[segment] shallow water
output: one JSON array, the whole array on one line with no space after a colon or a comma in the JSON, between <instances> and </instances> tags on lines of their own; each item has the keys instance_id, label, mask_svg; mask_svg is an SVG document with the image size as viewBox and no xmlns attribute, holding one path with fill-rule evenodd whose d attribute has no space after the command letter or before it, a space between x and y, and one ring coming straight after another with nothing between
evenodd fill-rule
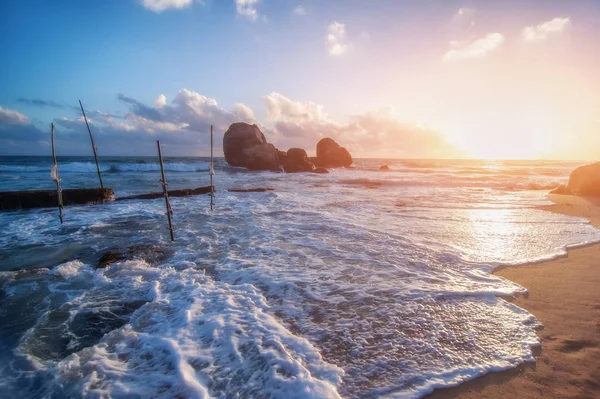
<instances>
[{"instance_id":1,"label":"shallow water","mask_svg":"<svg viewBox=\"0 0 600 399\"><path fill-rule=\"evenodd\" d=\"M452 385L492 370L502 370L532 359L531 348L539 343L535 330L539 324L531 314L497 297L523 291L522 287L489 273L497 265L524 263L563 255L567 247L600 241L600 233L585 220L536 210L536 206L548 203L547 188L565 182L575 163L406 160L356 160L356 169L337 169L326 175L251 172L228 166L219 158L216 165L216 208L210 212L208 196L172 199L176 242L169 244L163 200L127 201L65 208L65 224L59 225L56 209L0 212L0 350L0 391L27 397L176 397L420 397L437 387ZM103 158L104 183L120 196L160 190L158 165L149 158ZM49 158L0 158L0 190L54 188L49 176ZM208 185L207 159L166 159L170 189ZM94 164L83 158L60 159L59 170L65 187L97 186ZM146 254L99 270L94 267L107 249L140 246ZM231 193L226 188L274 187L264 193ZM377 171L381 164L390 164L391 172Z\"/></svg>"}]
</instances>

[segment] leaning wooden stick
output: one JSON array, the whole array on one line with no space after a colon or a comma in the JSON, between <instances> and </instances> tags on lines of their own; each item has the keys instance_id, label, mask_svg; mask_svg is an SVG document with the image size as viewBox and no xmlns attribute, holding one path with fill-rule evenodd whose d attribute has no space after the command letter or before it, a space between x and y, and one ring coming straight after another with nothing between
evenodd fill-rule
<instances>
[{"instance_id":1,"label":"leaning wooden stick","mask_svg":"<svg viewBox=\"0 0 600 399\"><path fill-rule=\"evenodd\" d=\"M101 188L104 188L98 161L97 152L97 148L95 145L91 130L84 110L81 100L79 100L80 105L85 122L90 136L93 152L95 159L97 169L97 173L99 178Z\"/></svg>"},{"instance_id":2,"label":"leaning wooden stick","mask_svg":"<svg viewBox=\"0 0 600 399\"><path fill-rule=\"evenodd\" d=\"M171 208L169 199L166 179L164 169L162 154L161 149L160 143L157 139L157 145L161 170L161 177L162 175L161 183L165 200L166 209L167 211L167 215L171 241L175 241L174 236L171 217L172 213L173 213Z\"/></svg>"},{"instance_id":3,"label":"leaning wooden stick","mask_svg":"<svg viewBox=\"0 0 600 399\"><path fill-rule=\"evenodd\" d=\"M59 218L62 225L63 222L63 202L62 195L61 180L59 177L56 154L55 151L55 142L54 125L55 124L51 123L51 142L53 161L53 166L51 172L51 178L55 181L56 185L57 194L57 198L59 213Z\"/></svg>"},{"instance_id":4,"label":"leaning wooden stick","mask_svg":"<svg viewBox=\"0 0 600 399\"><path fill-rule=\"evenodd\" d=\"M213 151L213 127L211 124L210 131L211 148L210 169L210 185L211 189L210 200L210 206L211 210L213 210L214 202L214 189L213 180L214 172Z\"/></svg>"}]
</instances>

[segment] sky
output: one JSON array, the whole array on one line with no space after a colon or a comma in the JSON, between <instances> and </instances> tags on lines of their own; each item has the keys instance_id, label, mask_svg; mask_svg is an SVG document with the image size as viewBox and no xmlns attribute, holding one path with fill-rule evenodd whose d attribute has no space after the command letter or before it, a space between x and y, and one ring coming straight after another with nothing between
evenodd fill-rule
<instances>
[{"instance_id":1,"label":"sky","mask_svg":"<svg viewBox=\"0 0 600 399\"><path fill-rule=\"evenodd\" d=\"M0 155L50 155L50 123L55 123L57 155L93 155L78 99L83 102L100 155L155 155L155 140L160 140L166 156L208 155L210 125L214 125L216 154L220 153L223 134L231 123L240 121L257 124L269 140L282 150L299 146L312 155L320 138L331 137L348 148L355 157L407 158L464 158L593 160L600 158L600 0L92 0L3 0L0 5Z\"/></svg>"}]
</instances>

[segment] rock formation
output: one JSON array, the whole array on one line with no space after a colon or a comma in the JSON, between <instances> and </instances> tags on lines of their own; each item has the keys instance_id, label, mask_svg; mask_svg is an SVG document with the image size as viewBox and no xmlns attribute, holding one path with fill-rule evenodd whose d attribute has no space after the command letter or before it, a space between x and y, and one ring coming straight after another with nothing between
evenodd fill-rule
<instances>
[{"instance_id":1,"label":"rock formation","mask_svg":"<svg viewBox=\"0 0 600 399\"><path fill-rule=\"evenodd\" d=\"M330 138L322 139L317 145L317 157L308 158L305 150L298 148L292 148L286 152L278 150L273 144L269 144L258 126L240 122L232 124L226 132L223 138L223 149L225 158L229 165L245 167L251 170L267 170L276 172L281 171L281 165L286 173L304 172L323 173L328 173L326 167L351 167L353 160L348 151Z\"/></svg>"},{"instance_id":2,"label":"rock formation","mask_svg":"<svg viewBox=\"0 0 600 399\"><path fill-rule=\"evenodd\" d=\"M269 170L277 168L280 164L280 153L273 145L268 143L264 135L257 125L252 125L245 123L234 123L228 129L223 138L223 149L225 158L228 163L233 166L242 166L254 170Z\"/></svg>"},{"instance_id":3,"label":"rock formation","mask_svg":"<svg viewBox=\"0 0 600 399\"><path fill-rule=\"evenodd\" d=\"M278 151L273 144L265 143L267 144L259 144L246 149L243 151L244 161L244 166L251 170L271 170L277 168L280 163L278 153Z\"/></svg>"},{"instance_id":4,"label":"rock formation","mask_svg":"<svg viewBox=\"0 0 600 399\"><path fill-rule=\"evenodd\" d=\"M313 172L315 169L315 165L308 161L306 151L302 149L298 148L292 148L287 151L287 159L283 166L285 173L309 172Z\"/></svg>"},{"instance_id":5,"label":"rock formation","mask_svg":"<svg viewBox=\"0 0 600 399\"><path fill-rule=\"evenodd\" d=\"M331 138L324 138L318 142L316 149L317 155L317 165L324 167L348 167L352 165L353 161L352 157L346 148L342 147Z\"/></svg>"},{"instance_id":6,"label":"rock formation","mask_svg":"<svg viewBox=\"0 0 600 399\"><path fill-rule=\"evenodd\" d=\"M589 196L600 197L600 162L586 165L577 168L572 172L567 186L561 186L551 192L551 194L567 194L581 196Z\"/></svg>"}]
</instances>

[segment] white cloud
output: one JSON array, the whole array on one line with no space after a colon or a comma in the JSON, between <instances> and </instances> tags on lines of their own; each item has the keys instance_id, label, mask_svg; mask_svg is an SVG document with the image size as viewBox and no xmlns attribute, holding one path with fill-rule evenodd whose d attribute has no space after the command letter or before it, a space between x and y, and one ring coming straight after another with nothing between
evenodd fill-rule
<instances>
[{"instance_id":1,"label":"white cloud","mask_svg":"<svg viewBox=\"0 0 600 399\"><path fill-rule=\"evenodd\" d=\"M142 6L156 13L160 13L166 10L171 8L176 9L182 9L191 5L194 0L141 0Z\"/></svg>"},{"instance_id":2,"label":"white cloud","mask_svg":"<svg viewBox=\"0 0 600 399\"><path fill-rule=\"evenodd\" d=\"M299 16L303 16L307 14L306 9L301 5L300 5L293 9L293 14Z\"/></svg>"},{"instance_id":3,"label":"white cloud","mask_svg":"<svg viewBox=\"0 0 600 399\"><path fill-rule=\"evenodd\" d=\"M27 125L31 123L30 119L26 116L16 111L7 109L0 107L0 125Z\"/></svg>"},{"instance_id":4,"label":"white cloud","mask_svg":"<svg viewBox=\"0 0 600 399\"><path fill-rule=\"evenodd\" d=\"M300 123L332 123L324 112L322 106L311 102L295 102L284 96L278 93L274 92L262 98L267 110L266 116L269 121Z\"/></svg>"},{"instance_id":5,"label":"white cloud","mask_svg":"<svg viewBox=\"0 0 600 399\"><path fill-rule=\"evenodd\" d=\"M119 94L118 99L127 106L129 111L120 116L114 116L98 111L89 111L94 115L90 120L94 134L98 136L98 141L114 147L113 151L119 152L134 145L152 153L153 149L149 144L158 139L162 143L176 146L179 154L187 154L197 151L204 151L208 148L210 124L214 126L216 134L215 140L217 151L220 145L220 136L232 123L240 121L251 123L256 123L253 111L244 104L236 104L231 110L219 107L216 100L202 95L192 90L182 89L177 93L172 102L168 103L163 95L159 95L153 106L146 105L135 99ZM63 117L54 120L55 123L70 132L85 131L85 123L81 117L72 119Z\"/></svg>"},{"instance_id":6,"label":"white cloud","mask_svg":"<svg viewBox=\"0 0 600 399\"><path fill-rule=\"evenodd\" d=\"M538 41L546 39L549 36L555 34L559 34L563 32L571 25L571 20L569 16L565 18L555 18L549 21L544 22L536 26L531 26L525 27L522 31L521 35L523 40L531 42L534 41Z\"/></svg>"},{"instance_id":7,"label":"white cloud","mask_svg":"<svg viewBox=\"0 0 600 399\"><path fill-rule=\"evenodd\" d=\"M346 37L346 28L345 24L334 21L328 27L328 32L326 41L328 46L329 54L333 56L338 56L342 55L347 52L350 46L347 42Z\"/></svg>"},{"instance_id":8,"label":"white cloud","mask_svg":"<svg viewBox=\"0 0 600 399\"><path fill-rule=\"evenodd\" d=\"M442 59L445 62L456 62L468 59L483 57L501 46L505 40L504 36L499 33L489 33L485 37L469 42L462 42L454 41L450 42L451 49L445 53Z\"/></svg>"},{"instance_id":9,"label":"white cloud","mask_svg":"<svg viewBox=\"0 0 600 399\"><path fill-rule=\"evenodd\" d=\"M325 112L323 106L310 101L304 102L294 101L278 93L272 93L262 98L267 110L267 118L274 128L266 130L267 139L273 142L280 148L300 147L313 152L320 138L331 137L356 154L366 154L385 157L409 156L414 157L439 157L458 156L457 152L439 133L413 123L401 122L394 117L392 109L388 107L354 116L346 123L339 123L331 119Z\"/></svg>"},{"instance_id":10,"label":"white cloud","mask_svg":"<svg viewBox=\"0 0 600 399\"><path fill-rule=\"evenodd\" d=\"M238 120L243 121L253 121L256 119L253 110L244 104L242 103L236 103L232 111L233 116Z\"/></svg>"},{"instance_id":11,"label":"white cloud","mask_svg":"<svg viewBox=\"0 0 600 399\"><path fill-rule=\"evenodd\" d=\"M161 108L165 107L167 103L166 98L167 97L163 94L160 94L155 101L155 103L156 107Z\"/></svg>"},{"instance_id":12,"label":"white cloud","mask_svg":"<svg viewBox=\"0 0 600 399\"><path fill-rule=\"evenodd\" d=\"M257 20L259 16L256 6L260 0L235 0L237 14L253 22Z\"/></svg>"}]
</instances>

